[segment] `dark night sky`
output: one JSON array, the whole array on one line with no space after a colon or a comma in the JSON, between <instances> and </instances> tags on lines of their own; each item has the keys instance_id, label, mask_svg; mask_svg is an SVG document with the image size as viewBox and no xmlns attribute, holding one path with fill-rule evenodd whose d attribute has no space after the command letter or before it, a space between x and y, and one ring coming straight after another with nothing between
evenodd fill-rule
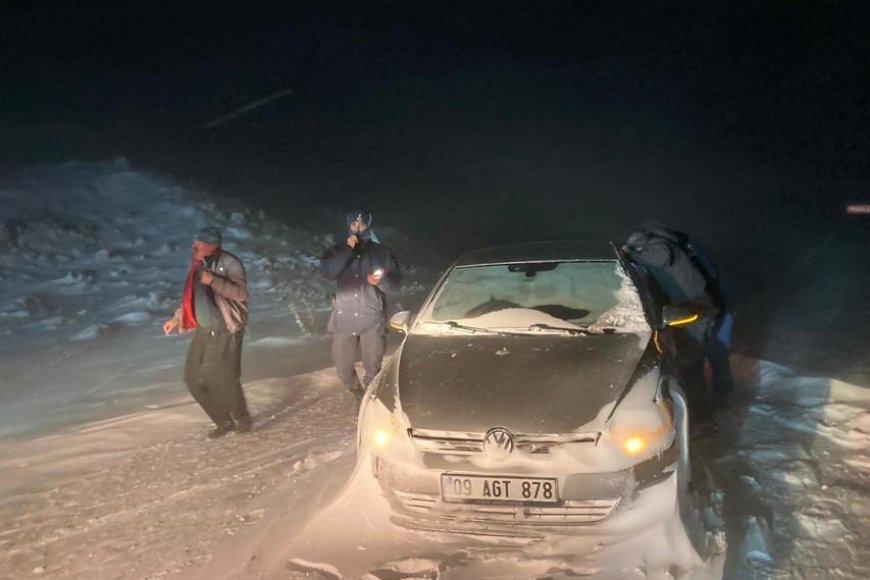
<instances>
[{"instance_id":1,"label":"dark night sky","mask_svg":"<svg viewBox=\"0 0 870 580\"><path fill-rule=\"evenodd\" d=\"M838 207L856 191L852 183L867 178L870 143L867 82L870 57L867 16L843 2L586 2L364 3L278 3L268 7L216 2L200 5L175 2L6 2L0 10L2 70L0 169L31 162L126 156L134 163L290 214L314 202L336 208L363 199L390 220L407 220L408 199L441 219L463 203L469 218L453 224L463 230L478 230L480 240L523 232L535 237L571 228L563 216L627 211L626 222L660 211L685 222L701 204L711 216L721 211L729 195L752 201L759 213L780 200L827 201ZM294 93L210 129L205 125L253 101L288 88ZM498 216L502 228L480 233L479 215Z\"/></svg>"},{"instance_id":2,"label":"dark night sky","mask_svg":"<svg viewBox=\"0 0 870 580\"><path fill-rule=\"evenodd\" d=\"M782 321L816 306L816 291L843 308L795 334L835 332L839 343L866 353L866 337L848 314L861 291L870 241L866 219L844 215L844 203L870 203L870 34L870 19L861 2L776 0L745 2L519 2L275 3L208 2L198 5L175 1L96 2L5 0L0 5L0 175L25 164L126 157L135 168L167 174L188 188L202 188L268 210L272 216L319 232L338 227L343 211L359 205L374 209L377 227L390 226L434 250L428 260L435 270L456 254L481 245L514 240L587 236L619 239L644 220L655 217L686 230L709 245L736 284L744 338L763 345L773 316L783 303L782 288L797 285L796 272L810 277ZM209 128L210 123L257 100L291 88L293 93ZM424 255L406 256L420 264Z\"/></svg>"},{"instance_id":3,"label":"dark night sky","mask_svg":"<svg viewBox=\"0 0 870 580\"><path fill-rule=\"evenodd\" d=\"M371 93L413 79L441 80L503 67L548 77L571 99L584 106L599 102L612 112L669 117L677 132L711 131L737 138L816 139L844 129L865 106L870 43L866 39L867 19L841 2L665 3L587 3L480 2L454 11L443 3L366 4L371 8L294 8L290 2L266 9L211 2L201 9L179 7L177 2L5 2L3 7L4 121L17 118L39 122L49 115L64 120L109 116L174 114L191 125L240 101L290 86L303 104L322 107L351 106ZM841 153L831 136L817 147L828 153Z\"/></svg>"}]
</instances>

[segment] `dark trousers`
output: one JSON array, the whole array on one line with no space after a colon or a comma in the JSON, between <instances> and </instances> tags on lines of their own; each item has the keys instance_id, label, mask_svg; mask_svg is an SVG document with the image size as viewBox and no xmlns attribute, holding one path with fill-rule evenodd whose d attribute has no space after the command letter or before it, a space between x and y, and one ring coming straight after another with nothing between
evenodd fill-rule
<instances>
[{"instance_id":1,"label":"dark trousers","mask_svg":"<svg viewBox=\"0 0 870 580\"><path fill-rule=\"evenodd\" d=\"M720 341L716 337L712 337L707 344L707 348L706 355L712 371L713 393L714 398L718 401L726 401L734 388L734 382L729 358L730 350L728 346Z\"/></svg>"},{"instance_id":2,"label":"dark trousers","mask_svg":"<svg viewBox=\"0 0 870 580\"><path fill-rule=\"evenodd\" d=\"M731 313L725 313L718 319L713 327L707 342L706 354L712 370L713 389L714 397L719 401L726 401L734 388L734 381L729 359L731 339L734 321Z\"/></svg>"},{"instance_id":3,"label":"dark trousers","mask_svg":"<svg viewBox=\"0 0 870 580\"><path fill-rule=\"evenodd\" d=\"M336 332L333 336L331 351L333 361L338 375L345 386L350 389L356 389L360 382L354 367L358 347L360 352L365 371L365 375L361 383L363 387L367 386L381 369L382 360L386 349L386 336L379 327L370 331L358 334L354 334L343 332Z\"/></svg>"},{"instance_id":4,"label":"dark trousers","mask_svg":"<svg viewBox=\"0 0 870 580\"><path fill-rule=\"evenodd\" d=\"M185 367L184 380L191 394L210 418L218 425L224 425L234 419L238 420L249 416L244 395L240 382L243 330L232 334L226 331L212 331L196 328L188 351Z\"/></svg>"},{"instance_id":5,"label":"dark trousers","mask_svg":"<svg viewBox=\"0 0 870 580\"><path fill-rule=\"evenodd\" d=\"M713 415L713 408L712 393L705 377L704 366L707 353L703 335L699 335L696 329L674 329L672 336L675 349L674 360L686 395L691 423L704 423L711 420Z\"/></svg>"}]
</instances>

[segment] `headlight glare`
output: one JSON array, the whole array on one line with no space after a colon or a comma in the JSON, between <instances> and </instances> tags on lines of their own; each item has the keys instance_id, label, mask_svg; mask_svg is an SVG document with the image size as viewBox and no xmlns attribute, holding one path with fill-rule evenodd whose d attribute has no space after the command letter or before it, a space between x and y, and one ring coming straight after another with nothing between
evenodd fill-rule
<instances>
[{"instance_id":1,"label":"headlight glare","mask_svg":"<svg viewBox=\"0 0 870 580\"><path fill-rule=\"evenodd\" d=\"M668 410L660 405L651 405L642 411L625 411L616 418L610 429L610 433L622 452L628 457L637 457L667 445L670 438L673 434L673 425Z\"/></svg>"},{"instance_id":2,"label":"headlight glare","mask_svg":"<svg viewBox=\"0 0 870 580\"><path fill-rule=\"evenodd\" d=\"M380 449L384 449L389 445L390 439L390 435L386 430L382 429L377 429L372 436L372 442L374 446Z\"/></svg>"},{"instance_id":3,"label":"headlight glare","mask_svg":"<svg viewBox=\"0 0 870 580\"><path fill-rule=\"evenodd\" d=\"M362 419L360 433L362 440L377 451L397 450L406 446L407 434L407 427L403 426L403 421L385 407L377 398L367 402L367 406Z\"/></svg>"},{"instance_id":4,"label":"headlight glare","mask_svg":"<svg viewBox=\"0 0 870 580\"><path fill-rule=\"evenodd\" d=\"M623 449L627 454L632 456L640 454L648 446L645 438L639 435L635 435L629 437L623 441Z\"/></svg>"}]
</instances>

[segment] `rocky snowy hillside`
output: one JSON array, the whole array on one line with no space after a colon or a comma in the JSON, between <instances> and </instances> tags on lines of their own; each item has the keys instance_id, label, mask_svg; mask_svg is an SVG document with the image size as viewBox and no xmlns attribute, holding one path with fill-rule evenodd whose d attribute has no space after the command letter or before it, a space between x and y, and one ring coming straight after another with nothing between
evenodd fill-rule
<instances>
[{"instance_id":1,"label":"rocky snowy hillside","mask_svg":"<svg viewBox=\"0 0 870 580\"><path fill-rule=\"evenodd\" d=\"M0 436L109 415L141 400L178 390L178 369L186 347L186 338L163 338L160 327L178 306L189 261L191 236L204 224L222 228L225 248L241 257L248 272L252 318L248 336L249 347L277 346L321 338L332 287L318 272L318 259L326 247L334 242L333 232L312 232L279 223L265 215L184 190L154 176L131 170L123 159L110 163L74 163L25 169L0 183L0 372L4 378L0 394ZM406 293L422 288L413 264L404 264L407 276ZM335 232L340 235L343 216L337 216ZM389 244L390 230L378 232Z\"/></svg>"}]
</instances>

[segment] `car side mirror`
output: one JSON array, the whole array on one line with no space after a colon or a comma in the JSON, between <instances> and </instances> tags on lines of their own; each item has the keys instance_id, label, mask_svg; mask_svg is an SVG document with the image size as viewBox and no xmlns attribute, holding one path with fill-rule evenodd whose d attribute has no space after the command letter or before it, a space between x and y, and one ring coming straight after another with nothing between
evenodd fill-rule
<instances>
[{"instance_id":1,"label":"car side mirror","mask_svg":"<svg viewBox=\"0 0 870 580\"><path fill-rule=\"evenodd\" d=\"M704 313L702 308L690 305L683 304L679 305L672 305L664 306L662 310L662 328L687 326L699 321Z\"/></svg>"},{"instance_id":2,"label":"car side mirror","mask_svg":"<svg viewBox=\"0 0 870 580\"><path fill-rule=\"evenodd\" d=\"M402 311L393 315L390 320L389 325L391 329L407 334L409 330L411 319L411 311Z\"/></svg>"}]
</instances>

